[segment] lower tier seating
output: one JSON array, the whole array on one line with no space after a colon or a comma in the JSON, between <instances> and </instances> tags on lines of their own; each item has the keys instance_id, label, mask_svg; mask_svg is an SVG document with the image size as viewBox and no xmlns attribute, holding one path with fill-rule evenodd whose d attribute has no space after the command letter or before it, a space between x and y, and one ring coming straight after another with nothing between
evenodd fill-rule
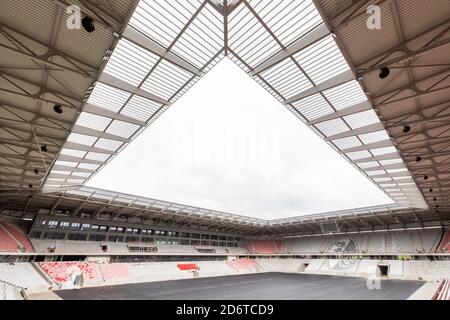
<instances>
[{"instance_id":1,"label":"lower tier seating","mask_svg":"<svg viewBox=\"0 0 450 320\"><path fill-rule=\"evenodd\" d=\"M73 274L82 273L85 280L96 280L100 278L95 267L94 263L76 262L39 262L41 267L49 276L55 283L64 283L68 281Z\"/></svg>"}]
</instances>

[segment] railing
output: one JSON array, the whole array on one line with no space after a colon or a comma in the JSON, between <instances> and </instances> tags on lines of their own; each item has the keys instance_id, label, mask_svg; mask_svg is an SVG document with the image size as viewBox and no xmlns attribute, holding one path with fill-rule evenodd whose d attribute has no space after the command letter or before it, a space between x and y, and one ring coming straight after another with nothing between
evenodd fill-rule
<instances>
[{"instance_id":1,"label":"railing","mask_svg":"<svg viewBox=\"0 0 450 320\"><path fill-rule=\"evenodd\" d=\"M450 279L443 279L438 288L433 296L432 300L450 300Z\"/></svg>"},{"instance_id":2,"label":"railing","mask_svg":"<svg viewBox=\"0 0 450 320\"><path fill-rule=\"evenodd\" d=\"M17 293L16 298L20 297L21 298L17 300L24 300L28 299L28 295L27 294L25 288L5 280L0 279L0 300L9 300L7 293L8 288L13 288L11 289L16 290Z\"/></svg>"}]
</instances>

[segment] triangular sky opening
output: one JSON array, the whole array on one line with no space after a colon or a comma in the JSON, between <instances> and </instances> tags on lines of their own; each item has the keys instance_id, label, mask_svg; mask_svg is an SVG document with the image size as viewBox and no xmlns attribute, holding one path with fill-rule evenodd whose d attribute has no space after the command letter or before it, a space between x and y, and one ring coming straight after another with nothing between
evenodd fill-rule
<instances>
[{"instance_id":1,"label":"triangular sky opening","mask_svg":"<svg viewBox=\"0 0 450 320\"><path fill-rule=\"evenodd\" d=\"M174 202L260 218L270 219L384 204L393 202L387 196L283 106L270 94L229 59L224 58L192 88L104 168L88 182L89 186L102 188Z\"/></svg>"}]
</instances>

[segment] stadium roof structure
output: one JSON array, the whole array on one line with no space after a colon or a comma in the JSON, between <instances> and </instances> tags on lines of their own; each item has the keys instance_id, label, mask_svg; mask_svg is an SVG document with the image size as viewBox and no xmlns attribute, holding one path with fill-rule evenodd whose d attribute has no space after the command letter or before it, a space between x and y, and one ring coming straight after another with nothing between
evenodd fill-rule
<instances>
[{"instance_id":1,"label":"stadium roof structure","mask_svg":"<svg viewBox=\"0 0 450 320\"><path fill-rule=\"evenodd\" d=\"M416 224L431 219L448 224L450 204L450 21L450 7L445 0L422 1L418 0L347 0L339 1L317 0L192 0L188 1L148 0L103 1L93 0L50 0L37 2L0 0L0 191L0 204L8 200L13 207L22 198L23 212L50 198L57 198L51 208L56 208L69 195L89 200L89 196L81 197L85 192L99 194L109 192L87 188L83 185L111 160L225 56L230 58L355 167L395 201L396 205L380 207L398 223L393 211L409 212ZM257 227L264 225L296 225L306 217L266 221L229 214L225 220L236 225ZM68 29L67 23L71 18L67 7L74 4L95 22L95 31L89 33L83 29ZM381 11L381 30L371 30L366 26L368 5L377 5ZM190 207L189 213L202 212L202 217L226 217L221 213ZM320 215L323 219L344 216L345 212ZM380 79L379 71L389 70L387 78ZM111 203L122 197L109 193ZM370 213L378 208L356 210ZM25 195L12 200L10 194Z\"/></svg>"}]
</instances>

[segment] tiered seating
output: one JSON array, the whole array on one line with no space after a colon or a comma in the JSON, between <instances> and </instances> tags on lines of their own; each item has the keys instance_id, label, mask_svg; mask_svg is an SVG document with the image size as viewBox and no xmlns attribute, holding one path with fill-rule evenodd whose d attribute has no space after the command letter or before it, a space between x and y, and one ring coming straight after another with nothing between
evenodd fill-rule
<instances>
[{"instance_id":1,"label":"tiered seating","mask_svg":"<svg viewBox=\"0 0 450 320\"><path fill-rule=\"evenodd\" d=\"M431 229L427 230L421 230L420 232L422 243L422 245L424 252L435 252L439 243L440 239L442 235L442 230L440 229Z\"/></svg>"},{"instance_id":2,"label":"tiered seating","mask_svg":"<svg viewBox=\"0 0 450 320\"><path fill-rule=\"evenodd\" d=\"M2 223L0 222L5 229L19 242L26 251L27 252L34 252L34 249L31 243L26 235L17 229L6 223Z\"/></svg>"},{"instance_id":3,"label":"tiered seating","mask_svg":"<svg viewBox=\"0 0 450 320\"><path fill-rule=\"evenodd\" d=\"M226 252L224 253L235 254L248 254L248 250L246 248L240 247L224 247L226 248L221 248Z\"/></svg>"},{"instance_id":4,"label":"tiered seating","mask_svg":"<svg viewBox=\"0 0 450 320\"><path fill-rule=\"evenodd\" d=\"M450 253L450 231L446 231L440 243L436 252L439 253Z\"/></svg>"},{"instance_id":5,"label":"tiered seating","mask_svg":"<svg viewBox=\"0 0 450 320\"><path fill-rule=\"evenodd\" d=\"M115 263L111 264L104 264L100 265L100 271L104 280L114 279L121 278L125 278L129 277L129 272L126 264L120 263Z\"/></svg>"},{"instance_id":6,"label":"tiered seating","mask_svg":"<svg viewBox=\"0 0 450 320\"><path fill-rule=\"evenodd\" d=\"M387 253L415 253L415 250L413 248L413 244L411 243L411 239L409 233L407 232L403 232L399 233L393 232L394 233L390 233L386 234L389 235L391 240L390 246L386 245L386 249Z\"/></svg>"},{"instance_id":7,"label":"tiered seating","mask_svg":"<svg viewBox=\"0 0 450 320\"><path fill-rule=\"evenodd\" d=\"M186 271L187 270L198 270L199 268L199 266L197 264L193 263L181 263L177 264L178 269Z\"/></svg>"},{"instance_id":8,"label":"tiered seating","mask_svg":"<svg viewBox=\"0 0 450 320\"><path fill-rule=\"evenodd\" d=\"M0 252L16 252L18 249L18 245L16 241L3 229L1 225L0 226Z\"/></svg>"},{"instance_id":9,"label":"tiered seating","mask_svg":"<svg viewBox=\"0 0 450 320\"><path fill-rule=\"evenodd\" d=\"M269 272L291 272L289 273L303 272L305 267L304 262L308 263L310 260L288 259L257 259L258 264L264 271Z\"/></svg>"},{"instance_id":10,"label":"tiered seating","mask_svg":"<svg viewBox=\"0 0 450 320\"><path fill-rule=\"evenodd\" d=\"M84 280L95 280L99 278L94 264L90 263L78 262L39 262L41 267L51 278L54 282L59 283L65 283L69 279L71 275L75 273L82 272Z\"/></svg>"},{"instance_id":11,"label":"tiered seating","mask_svg":"<svg viewBox=\"0 0 450 320\"><path fill-rule=\"evenodd\" d=\"M432 299L435 300L450 300L450 279L444 279L439 286L438 289Z\"/></svg>"},{"instance_id":12,"label":"tiered seating","mask_svg":"<svg viewBox=\"0 0 450 320\"><path fill-rule=\"evenodd\" d=\"M157 244L158 252L162 253L173 254L179 254L194 255L198 253L193 246L187 245L163 245Z\"/></svg>"},{"instance_id":13,"label":"tiered seating","mask_svg":"<svg viewBox=\"0 0 450 320\"><path fill-rule=\"evenodd\" d=\"M262 269L260 265L253 259L236 259L238 260L231 261L227 261L227 265L229 266L238 272L258 272Z\"/></svg>"},{"instance_id":14,"label":"tiered seating","mask_svg":"<svg viewBox=\"0 0 450 320\"><path fill-rule=\"evenodd\" d=\"M253 241L246 242L246 246L249 252L249 253L260 254L276 254L281 252L282 248L282 241L278 240L257 240Z\"/></svg>"},{"instance_id":15,"label":"tiered seating","mask_svg":"<svg viewBox=\"0 0 450 320\"><path fill-rule=\"evenodd\" d=\"M19 287L26 288L30 291L47 290L49 285L37 271L33 267L30 263L16 263L12 264L6 263L0 263L0 280L5 281L11 284Z\"/></svg>"},{"instance_id":16,"label":"tiered seating","mask_svg":"<svg viewBox=\"0 0 450 320\"><path fill-rule=\"evenodd\" d=\"M308 238L289 239L285 241L285 251L288 253L320 253L321 247L323 243L327 237L306 237Z\"/></svg>"}]
</instances>

